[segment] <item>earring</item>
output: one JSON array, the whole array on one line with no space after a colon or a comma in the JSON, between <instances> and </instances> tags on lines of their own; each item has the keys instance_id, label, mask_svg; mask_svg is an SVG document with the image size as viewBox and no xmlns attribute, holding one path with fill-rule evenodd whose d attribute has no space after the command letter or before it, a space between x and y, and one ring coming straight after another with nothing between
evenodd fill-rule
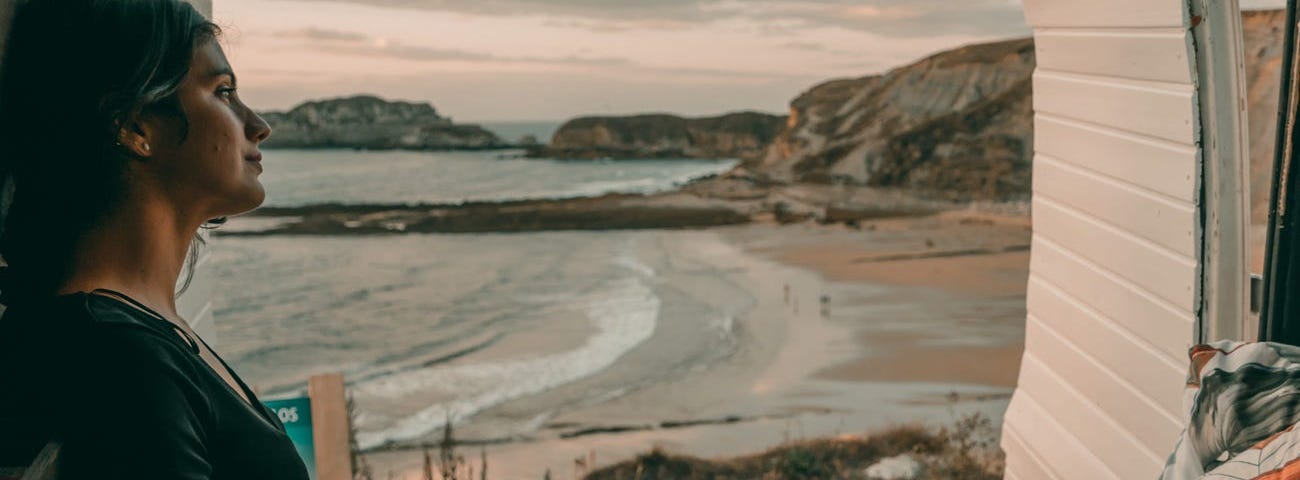
<instances>
[{"instance_id":1,"label":"earring","mask_svg":"<svg viewBox=\"0 0 1300 480\"><path fill-rule=\"evenodd\" d=\"M148 152L150 151L150 147L148 143L145 143L143 146L144 151Z\"/></svg>"}]
</instances>

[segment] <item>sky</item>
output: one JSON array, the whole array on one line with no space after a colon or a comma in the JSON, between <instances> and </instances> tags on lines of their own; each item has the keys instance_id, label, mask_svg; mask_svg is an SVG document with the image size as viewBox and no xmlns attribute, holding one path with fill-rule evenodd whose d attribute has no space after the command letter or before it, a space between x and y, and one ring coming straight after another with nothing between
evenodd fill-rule
<instances>
[{"instance_id":1,"label":"sky","mask_svg":"<svg viewBox=\"0 0 1300 480\"><path fill-rule=\"evenodd\" d=\"M284 110L306 100L366 93L394 100L428 102L458 122L562 120L576 116L661 112L695 116L742 110L785 112L791 99L814 85L830 79L882 73L935 52L967 44L1029 35L1019 0L214 0L214 18L223 27L226 52L238 75L240 96L257 110ZM1242 0L1244 7L1269 7L1284 0Z\"/></svg>"}]
</instances>

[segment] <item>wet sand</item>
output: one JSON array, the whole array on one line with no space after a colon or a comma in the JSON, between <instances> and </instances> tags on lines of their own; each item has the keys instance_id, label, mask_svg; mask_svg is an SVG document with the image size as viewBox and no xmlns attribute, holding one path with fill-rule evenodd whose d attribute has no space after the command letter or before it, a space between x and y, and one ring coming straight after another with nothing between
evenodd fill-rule
<instances>
[{"instance_id":1,"label":"wet sand","mask_svg":"<svg viewBox=\"0 0 1300 480\"><path fill-rule=\"evenodd\" d=\"M751 250L786 263L816 271L832 282L841 283L846 298L831 301L851 310L860 343L867 353L855 360L818 372L821 377L845 381L950 382L1014 387L1023 350L1024 295L1027 284L1031 227L1027 216L950 212L931 217L885 220L864 224L861 228L819 227L802 238L774 235L775 245L755 234ZM889 294L869 295L867 285L885 286ZM893 317L896 322L879 322L880 317ZM891 310L895 313L878 314L875 310Z\"/></svg>"},{"instance_id":2,"label":"wet sand","mask_svg":"<svg viewBox=\"0 0 1300 480\"><path fill-rule=\"evenodd\" d=\"M765 223L664 234L661 239L675 264L695 264L726 273L726 278L753 298L750 307L735 317L736 350L725 358L648 385L637 385L612 398L529 397L516 402L567 401L554 415L537 419L537 431L509 442L466 447L459 452L476 462L481 447L487 451L490 478L540 478L549 469L553 478L572 478L583 471L577 459L593 459L596 467L631 458L654 447L705 457L737 455L761 450L789 440L868 431L906 423L948 424L964 413L983 412L999 423L1015 381L1023 338L1024 286L1028 272L1028 218L951 213L934 216L864 222L857 228L809 223L783 226ZM375 478L418 478L422 459L417 450L368 453ZM661 281L693 287L689 268ZM465 438L488 438L490 428L471 424ZM487 417L507 418L512 407L509 402L485 413ZM700 284L697 294L707 297L717 284ZM635 351L619 361L637 361Z\"/></svg>"}]
</instances>

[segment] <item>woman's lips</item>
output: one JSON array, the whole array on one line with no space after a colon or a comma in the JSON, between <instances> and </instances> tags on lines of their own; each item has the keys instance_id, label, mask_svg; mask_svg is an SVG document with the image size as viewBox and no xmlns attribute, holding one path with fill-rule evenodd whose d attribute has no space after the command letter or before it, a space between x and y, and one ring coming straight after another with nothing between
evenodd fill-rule
<instances>
[{"instance_id":1,"label":"woman's lips","mask_svg":"<svg viewBox=\"0 0 1300 480\"><path fill-rule=\"evenodd\" d=\"M245 160L255 167L257 168L258 172L263 171L263 167L261 163L262 157L262 153L258 152L253 154L245 156Z\"/></svg>"}]
</instances>

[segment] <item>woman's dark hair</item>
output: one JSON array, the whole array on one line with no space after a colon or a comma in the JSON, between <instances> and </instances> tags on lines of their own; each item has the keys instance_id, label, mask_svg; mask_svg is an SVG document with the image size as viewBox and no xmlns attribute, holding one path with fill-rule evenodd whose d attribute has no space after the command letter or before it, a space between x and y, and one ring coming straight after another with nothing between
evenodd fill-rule
<instances>
[{"instance_id":1,"label":"woman's dark hair","mask_svg":"<svg viewBox=\"0 0 1300 480\"><path fill-rule=\"evenodd\" d=\"M174 116L184 133L189 129L176 92L187 73L194 50L217 37L221 30L188 4L177 0L19 0L0 69L0 179L8 179L4 194L8 208L0 225L0 255L7 265L0 277L0 303L9 304L26 298L51 295L70 272L75 242L113 207L127 187L123 172L133 153L118 144L120 130L142 115ZM191 249L190 276L196 251ZM203 241L196 235L195 249Z\"/></svg>"}]
</instances>

